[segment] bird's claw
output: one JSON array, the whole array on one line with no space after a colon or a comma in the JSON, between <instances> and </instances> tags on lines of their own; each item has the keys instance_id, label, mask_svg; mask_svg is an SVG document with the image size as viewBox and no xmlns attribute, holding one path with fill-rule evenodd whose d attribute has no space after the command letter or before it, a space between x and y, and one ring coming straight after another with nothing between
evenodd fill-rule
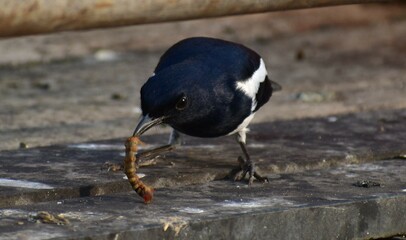
<instances>
[{"instance_id":1,"label":"bird's claw","mask_svg":"<svg viewBox=\"0 0 406 240\"><path fill-rule=\"evenodd\" d=\"M267 177L262 177L255 169L255 164L250 161L246 161L243 157L239 156L238 159L239 166L235 169L233 169L234 175L233 179L235 180L233 181L240 181L244 180L247 174L249 174L248 180L248 184L251 185L254 181L255 179L259 181L264 183L269 181Z\"/></svg>"}]
</instances>

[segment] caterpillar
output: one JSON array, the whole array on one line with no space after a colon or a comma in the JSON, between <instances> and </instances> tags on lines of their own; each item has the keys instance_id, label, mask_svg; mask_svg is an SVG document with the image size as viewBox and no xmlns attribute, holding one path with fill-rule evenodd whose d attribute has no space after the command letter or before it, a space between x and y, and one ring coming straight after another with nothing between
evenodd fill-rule
<instances>
[{"instance_id":1,"label":"caterpillar","mask_svg":"<svg viewBox=\"0 0 406 240\"><path fill-rule=\"evenodd\" d=\"M142 143L138 137L134 136L128 138L125 143L125 149L126 149L125 153L124 164L124 171L132 187L138 194L140 196L144 199L144 203L148 204L152 201L154 189L146 185L142 182L136 174L136 157L135 153L136 153L138 149L138 145Z\"/></svg>"}]
</instances>

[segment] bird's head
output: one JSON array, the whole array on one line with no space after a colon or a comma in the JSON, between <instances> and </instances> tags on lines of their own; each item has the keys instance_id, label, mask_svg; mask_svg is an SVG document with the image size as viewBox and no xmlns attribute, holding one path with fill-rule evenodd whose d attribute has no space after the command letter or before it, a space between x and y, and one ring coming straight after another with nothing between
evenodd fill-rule
<instances>
[{"instance_id":1,"label":"bird's head","mask_svg":"<svg viewBox=\"0 0 406 240\"><path fill-rule=\"evenodd\" d=\"M202 91L198 83L202 81L198 79L201 74L202 69L196 69L190 65L182 66L177 65L161 71L148 79L141 89L141 101L142 115L133 135L141 135L149 129L160 124L168 124L172 126L176 126L192 122L204 114L208 109L206 99L210 98L207 91Z\"/></svg>"}]
</instances>

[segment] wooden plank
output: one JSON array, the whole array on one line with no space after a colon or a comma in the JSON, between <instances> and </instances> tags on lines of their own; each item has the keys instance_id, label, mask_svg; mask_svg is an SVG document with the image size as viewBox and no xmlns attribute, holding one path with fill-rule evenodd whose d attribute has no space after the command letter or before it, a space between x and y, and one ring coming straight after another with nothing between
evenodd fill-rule
<instances>
[{"instance_id":1,"label":"wooden plank","mask_svg":"<svg viewBox=\"0 0 406 240\"><path fill-rule=\"evenodd\" d=\"M161 0L131 1L133 0L68 0L0 0L0 37L5 37L16 36L72 30L125 26L129 25L183 20L224 16L304 8L351 4L377 2L386 2L389 0L332 0L328 1L322 0L258 0L254 1L250 0L228 0L224 1L210 0L197 1L193 0L177 0L173 1Z\"/></svg>"}]
</instances>

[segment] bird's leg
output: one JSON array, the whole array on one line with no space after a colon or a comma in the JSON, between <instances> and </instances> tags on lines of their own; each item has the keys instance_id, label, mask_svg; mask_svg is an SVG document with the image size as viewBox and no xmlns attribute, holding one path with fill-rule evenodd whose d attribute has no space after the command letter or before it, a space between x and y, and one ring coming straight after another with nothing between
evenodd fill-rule
<instances>
[{"instance_id":1,"label":"bird's leg","mask_svg":"<svg viewBox=\"0 0 406 240\"><path fill-rule=\"evenodd\" d=\"M158 155L162 153L167 152L174 150L177 146L180 146L182 141L182 137L177 131L173 129L170 135L168 144L163 146L162 146L149 150L138 153L137 154L136 158L140 161L144 161L147 159L154 158Z\"/></svg>"},{"instance_id":2,"label":"bird's leg","mask_svg":"<svg viewBox=\"0 0 406 240\"><path fill-rule=\"evenodd\" d=\"M174 147L176 146L168 144L163 146L137 153L136 158L136 159L140 161L144 161L149 158L153 158L162 153L171 151L176 148Z\"/></svg>"},{"instance_id":3,"label":"bird's leg","mask_svg":"<svg viewBox=\"0 0 406 240\"><path fill-rule=\"evenodd\" d=\"M268 182L268 178L264 177L263 177L257 172L255 168L255 164L251 159L247 150L245 141L246 139L246 130L239 132L237 136L237 140L241 148L244 155L245 159L244 158L240 156L238 157L239 167L239 171L235 175L234 180L239 181L239 180L243 180L247 174L248 172L249 176L249 184L253 183L254 179L256 179L262 182Z\"/></svg>"},{"instance_id":4,"label":"bird's leg","mask_svg":"<svg viewBox=\"0 0 406 240\"><path fill-rule=\"evenodd\" d=\"M172 131L170 135L168 144L170 145L179 146L182 144L182 140L183 140L182 136L179 132L174 129L172 129Z\"/></svg>"}]
</instances>

